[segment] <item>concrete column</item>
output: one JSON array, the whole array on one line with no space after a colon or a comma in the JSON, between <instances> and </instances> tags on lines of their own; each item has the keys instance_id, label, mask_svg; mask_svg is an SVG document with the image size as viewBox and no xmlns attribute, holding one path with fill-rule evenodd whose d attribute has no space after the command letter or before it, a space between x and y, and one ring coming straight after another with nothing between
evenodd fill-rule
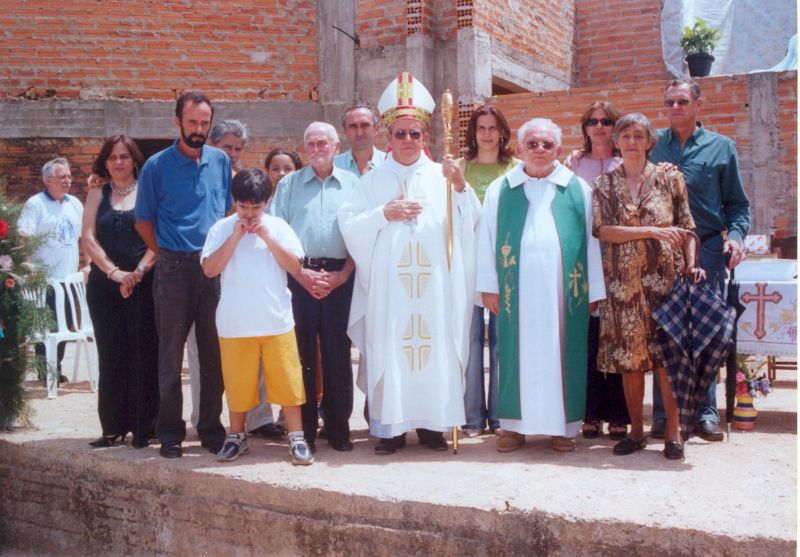
<instances>
[{"instance_id":1,"label":"concrete column","mask_svg":"<svg viewBox=\"0 0 800 557\"><path fill-rule=\"evenodd\" d=\"M344 33L334 28L335 26L352 36L356 37L355 0L317 0L318 10L319 66L320 81L318 86L319 100L322 105L324 119L338 127L341 112L356 100L357 67L355 61L355 42Z\"/></svg>"},{"instance_id":2,"label":"concrete column","mask_svg":"<svg viewBox=\"0 0 800 557\"><path fill-rule=\"evenodd\" d=\"M456 39L457 47L457 89L459 93L458 100L462 102L470 103L487 98L492 94L492 69L491 40L488 34L475 27L466 27L458 30Z\"/></svg>"}]
</instances>

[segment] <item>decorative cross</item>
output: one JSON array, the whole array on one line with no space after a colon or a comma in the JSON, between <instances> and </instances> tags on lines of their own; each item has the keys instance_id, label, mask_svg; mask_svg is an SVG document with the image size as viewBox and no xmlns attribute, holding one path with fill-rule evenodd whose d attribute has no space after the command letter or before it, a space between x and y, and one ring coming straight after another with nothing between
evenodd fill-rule
<instances>
[{"instance_id":1,"label":"decorative cross","mask_svg":"<svg viewBox=\"0 0 800 557\"><path fill-rule=\"evenodd\" d=\"M413 371L424 369L427 365L431 349L431 336L428 329L428 325L423 315L419 314L413 314L409 316L406 333L402 339L405 343L400 347L406 355L408 361L409 369Z\"/></svg>"},{"instance_id":2,"label":"decorative cross","mask_svg":"<svg viewBox=\"0 0 800 557\"><path fill-rule=\"evenodd\" d=\"M767 302L778 303L782 300L782 295L776 291L771 294L767 295L765 293L768 283L756 283L757 293L753 294L748 291L740 295L741 301L747 304L752 301L756 301L756 328L753 335L760 340L764 338L767 333L765 329L765 305Z\"/></svg>"},{"instance_id":3,"label":"decorative cross","mask_svg":"<svg viewBox=\"0 0 800 557\"><path fill-rule=\"evenodd\" d=\"M569 285L573 290L573 297L577 298L579 296L578 283L578 279L582 277L583 273L579 271L577 265L569 275L570 281Z\"/></svg>"}]
</instances>

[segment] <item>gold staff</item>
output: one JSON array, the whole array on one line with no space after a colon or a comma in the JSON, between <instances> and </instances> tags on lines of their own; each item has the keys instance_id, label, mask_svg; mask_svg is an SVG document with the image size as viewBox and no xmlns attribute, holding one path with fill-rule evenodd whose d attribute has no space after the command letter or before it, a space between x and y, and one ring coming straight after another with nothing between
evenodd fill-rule
<instances>
[{"instance_id":1,"label":"gold staff","mask_svg":"<svg viewBox=\"0 0 800 557\"><path fill-rule=\"evenodd\" d=\"M451 125L453 117L453 99L449 89L446 89L442 96L441 105L441 109L443 128L444 158L450 156L450 147L452 142ZM452 184L448 179L446 183L447 191L447 251L448 269L451 269L452 265L453 237L452 214ZM458 450L458 429L455 425L452 430L452 438L453 454L457 454Z\"/></svg>"}]
</instances>

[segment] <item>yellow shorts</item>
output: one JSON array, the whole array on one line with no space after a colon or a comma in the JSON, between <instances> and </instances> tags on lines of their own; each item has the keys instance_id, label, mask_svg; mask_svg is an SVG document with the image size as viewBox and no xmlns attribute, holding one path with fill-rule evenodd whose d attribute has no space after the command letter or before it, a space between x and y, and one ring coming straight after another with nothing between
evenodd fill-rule
<instances>
[{"instance_id":1,"label":"yellow shorts","mask_svg":"<svg viewBox=\"0 0 800 557\"><path fill-rule=\"evenodd\" d=\"M229 410L235 412L247 412L259 404L258 384L259 363L263 362L264 379L268 402L283 406L297 406L305 403L304 387L296 342L295 332L291 331L281 335L237 338L219 338L225 392Z\"/></svg>"}]
</instances>

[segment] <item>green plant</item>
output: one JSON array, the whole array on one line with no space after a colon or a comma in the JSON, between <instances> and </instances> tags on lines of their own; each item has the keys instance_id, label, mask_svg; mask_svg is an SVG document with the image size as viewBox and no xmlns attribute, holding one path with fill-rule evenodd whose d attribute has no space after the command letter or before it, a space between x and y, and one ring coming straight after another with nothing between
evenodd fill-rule
<instances>
[{"instance_id":1,"label":"green plant","mask_svg":"<svg viewBox=\"0 0 800 557\"><path fill-rule=\"evenodd\" d=\"M687 56L695 54L711 54L721 37L720 30L709 27L702 19L698 17L693 27L684 27L682 36L680 40L681 47Z\"/></svg>"},{"instance_id":2,"label":"green plant","mask_svg":"<svg viewBox=\"0 0 800 557\"><path fill-rule=\"evenodd\" d=\"M45 330L50 319L49 311L34 304L25 294L23 287L27 290L45 289L46 279L41 270L29 263L30 257L43 241L41 237L27 237L20 235L16 227L17 219L22 208L20 204L8 202L2 192L4 181L0 175L0 431L10 429L17 418L26 414L27 394L24 387L26 373L35 369L36 363L31 353L28 340L35 331Z\"/></svg>"}]
</instances>

